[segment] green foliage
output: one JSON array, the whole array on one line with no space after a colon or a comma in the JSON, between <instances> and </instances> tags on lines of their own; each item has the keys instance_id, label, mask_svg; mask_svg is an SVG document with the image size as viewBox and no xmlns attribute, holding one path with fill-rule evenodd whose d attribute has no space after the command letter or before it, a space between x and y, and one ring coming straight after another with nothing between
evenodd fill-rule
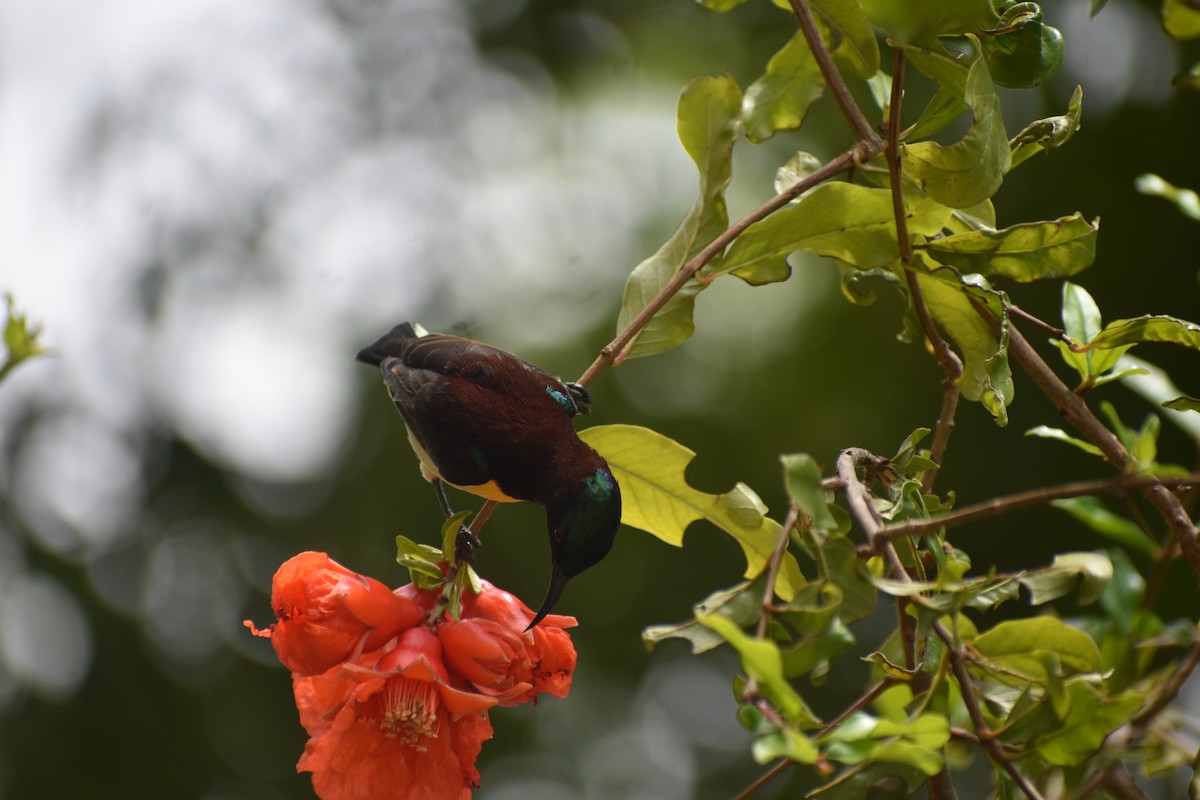
<instances>
[{"instance_id":1,"label":"green foliage","mask_svg":"<svg viewBox=\"0 0 1200 800\"><path fill-rule=\"evenodd\" d=\"M1036 87L1054 74L1063 60L1064 40L1035 3L810 0L816 23L794 34L742 96L729 77L694 80L679 102L680 138L701 173L701 196L672 238L630 276L621 315L622 330L657 297L668 301L636 338L629 355L647 355L680 344L693 332L694 296L709 283L729 273L756 287L788 280L802 251L834 261L847 299L866 307L875 298L864 282L879 277L905 300L904 338L932 345L946 374L940 433L925 450L929 427L913 431L890 459L848 448L831 476L808 453L781 455L789 508L777 523L748 486L715 496L692 489L683 475L695 453L643 427L603 426L582 434L612 465L627 502L623 521L678 546L691 522L705 518L736 540L746 555L745 582L710 593L685 621L645 629L646 644L681 638L697 653L726 645L738 653L743 675L733 683L754 759L811 765L823 782L811 796L859 799L887 780L902 793L964 763L963 743L950 741L954 728L973 727L976 746L997 766L996 797L1036 796L1039 784L1067 797L1117 760L1164 770L1189 763L1177 746L1138 719L1159 699L1164 673L1187 676L1182 648L1197 647L1195 621L1159 619L1140 562L1154 561L1153 580L1160 583L1175 552L1140 509L1127 516L1074 486L1039 497L1064 512L1063 525L1083 525L1109 550L1056 553L1050 563L1003 572L976 568L959 539L949 540L950 525L1028 505L1032 492L962 510L932 491L960 397L980 404L1003 426L1015 397L1014 362L1030 373L1075 430L1039 423L1026 432L1101 456L1120 446L1126 472L1107 488L1131 493L1169 475L1191 482L1187 471L1158 462L1161 416L1150 413L1137 428L1124 424L1108 400L1088 407L1088 394L1123 382L1133 386L1200 441L1200 426L1189 423L1200 402L1182 393L1158 368L1125 355L1133 345L1164 341L1200 351L1200 325L1152 313L1105 324L1094 298L1072 279L1096 262L1099 224L1079 213L1000 226L992 200L1010 169L1065 145L1081 128L1083 87L1077 87L1064 114L1030 121L1009 140L995 86ZM801 150L778 169L775 197L729 228L724 201L739 124L751 145L803 127L822 93L835 94L861 140L826 165ZM804 685L820 686L856 642L856 626L882 598L897 606L898 628L866 647L875 687L825 728L804 699ZM995 281L1025 293L1050 280L1062 283L1062 326L1051 342L1080 381L1073 393L1016 335L1031 320ZM932 81L931 98L908 130L886 132L887 109L905 94L881 68L883 40L912 66L904 79ZM1148 175L1138 185L1191 213L1196 196ZM1187 512L1156 495L1151 498L1175 537L1188 544ZM859 80L885 116L864 121L842 78ZM1163 11L1175 36L1190 29L1185 6L1169 0ZM962 137L948 145L932 139L965 114L971 118ZM1106 744L1117 730L1144 743L1144 750L1117 752ZM1023 600L1031 615L995 621L992 611ZM741 3L706 0L707 7L724 12ZM809 41L833 59L836 71L809 49ZM885 130L886 143L871 139L869 129Z\"/></svg>"},{"instance_id":2,"label":"green foliage","mask_svg":"<svg viewBox=\"0 0 1200 800\"><path fill-rule=\"evenodd\" d=\"M782 530L779 523L765 516L767 508L749 486L740 483L728 492L718 495L701 492L688 485L685 476L686 468L696 454L678 443L647 428L629 425L593 426L581 432L581 437L607 460L621 487L623 504L622 523L650 533L668 544L681 548L685 531L692 522L705 519L733 538L743 550L747 560L746 577L752 577L761 572L779 540ZM781 598L789 601L806 582L795 559L791 557L784 560L776 588Z\"/></svg>"},{"instance_id":3,"label":"green foliage","mask_svg":"<svg viewBox=\"0 0 1200 800\"><path fill-rule=\"evenodd\" d=\"M728 216L724 193L732 177L731 150L739 132L742 95L736 83L729 77L695 79L683 90L678 105L678 132L680 140L699 171L699 196L671 238L653 255L634 269L627 282L617 328L624 329L667 285L684 264L728 226ZM695 296L706 285L693 280L677 291L641 330L624 357L643 356L669 349L692 335Z\"/></svg>"},{"instance_id":4,"label":"green foliage","mask_svg":"<svg viewBox=\"0 0 1200 800\"><path fill-rule=\"evenodd\" d=\"M0 381L8 376L16 366L29 359L48 352L44 346L39 342L40 326L30 324L26 316L17 312L12 294L5 294L6 316L4 327L4 345L6 349L5 359L0 365Z\"/></svg>"}]
</instances>

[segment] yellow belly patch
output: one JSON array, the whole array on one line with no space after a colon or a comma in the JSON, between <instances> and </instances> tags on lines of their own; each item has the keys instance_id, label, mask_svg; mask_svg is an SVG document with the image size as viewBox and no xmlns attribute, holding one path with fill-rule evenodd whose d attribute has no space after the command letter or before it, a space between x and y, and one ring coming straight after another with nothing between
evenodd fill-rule
<instances>
[{"instance_id":1,"label":"yellow belly patch","mask_svg":"<svg viewBox=\"0 0 1200 800\"><path fill-rule=\"evenodd\" d=\"M489 481L483 484L467 486L452 483L444 479L437 470L431 458L411 432L406 430L410 445L419 458L421 471L424 478L429 481L439 480L457 488L492 501L501 502L520 502L517 498L510 497L503 492L496 481Z\"/></svg>"}]
</instances>

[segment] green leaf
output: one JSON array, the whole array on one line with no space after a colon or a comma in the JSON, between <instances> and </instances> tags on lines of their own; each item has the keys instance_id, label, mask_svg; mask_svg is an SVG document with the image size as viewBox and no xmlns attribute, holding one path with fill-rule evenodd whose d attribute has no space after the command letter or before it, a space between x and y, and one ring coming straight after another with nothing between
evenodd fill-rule
<instances>
[{"instance_id":1,"label":"green leaf","mask_svg":"<svg viewBox=\"0 0 1200 800\"><path fill-rule=\"evenodd\" d=\"M782 530L779 523L764 516L767 510L757 495L745 484L740 483L726 493L715 495L696 490L687 483L684 471L697 454L680 444L647 428L629 425L592 426L580 432L580 437L606 459L621 488L623 504L622 523L645 531L676 547L682 546L685 531L692 522L705 519L732 537L743 549L747 561L746 578L753 578L762 571L779 541ZM795 557L785 553L775 590L786 602L806 583Z\"/></svg>"},{"instance_id":2,"label":"green leaf","mask_svg":"<svg viewBox=\"0 0 1200 800\"><path fill-rule=\"evenodd\" d=\"M1184 0L1164 0L1162 12L1163 26L1167 33L1173 38L1182 40L1200 37L1200 11Z\"/></svg>"},{"instance_id":3,"label":"green leaf","mask_svg":"<svg viewBox=\"0 0 1200 800\"><path fill-rule=\"evenodd\" d=\"M4 379L16 366L26 360L49 352L37 341L41 331L40 326L30 324L26 316L17 312L12 294L5 294L6 318L4 329L4 344L8 354L0 365L0 380Z\"/></svg>"},{"instance_id":4,"label":"green leaf","mask_svg":"<svg viewBox=\"0 0 1200 800\"><path fill-rule=\"evenodd\" d=\"M785 720L802 728L820 727L820 720L808 707L784 676L782 654L773 642L749 635L727 618L717 615L699 616L698 621L709 627L727 641L741 656L742 666L747 676L759 682L760 690Z\"/></svg>"},{"instance_id":5,"label":"green leaf","mask_svg":"<svg viewBox=\"0 0 1200 800\"><path fill-rule=\"evenodd\" d=\"M1102 451L1096 446L1084 440L1071 436L1061 429L1039 425L1027 431L1025 435L1062 441L1078 448L1092 455L1103 457Z\"/></svg>"},{"instance_id":6,"label":"green leaf","mask_svg":"<svg viewBox=\"0 0 1200 800\"><path fill-rule=\"evenodd\" d=\"M1185 396L1181 396L1163 402L1162 405L1167 408L1179 411L1200 411L1200 398L1196 398Z\"/></svg>"},{"instance_id":7,"label":"green leaf","mask_svg":"<svg viewBox=\"0 0 1200 800\"><path fill-rule=\"evenodd\" d=\"M1147 315L1140 317L1114 321L1108 325L1087 345L1088 349L1103 348L1107 349L1146 342L1157 342L1178 344L1194 350L1200 350L1200 325L1166 315Z\"/></svg>"},{"instance_id":8,"label":"green leaf","mask_svg":"<svg viewBox=\"0 0 1200 800\"><path fill-rule=\"evenodd\" d=\"M1103 554L1084 552L1056 554L1052 565L1039 569L1031 570L1018 577L1018 581L1031 592L1031 604L1040 605L1071 593L1079 585L1079 603L1084 606L1099 599L1113 574L1112 562Z\"/></svg>"},{"instance_id":9,"label":"green leaf","mask_svg":"<svg viewBox=\"0 0 1200 800\"><path fill-rule=\"evenodd\" d=\"M1142 707L1144 700L1137 692L1128 692L1112 699L1103 698L1099 692L1085 681L1070 681L1066 686L1069 702L1068 711L1060 726L1053 731L1038 738L1034 742L1037 753L1049 763L1060 766L1074 766L1082 763L1100 748L1107 736L1127 721Z\"/></svg>"},{"instance_id":10,"label":"green leaf","mask_svg":"<svg viewBox=\"0 0 1200 800\"><path fill-rule=\"evenodd\" d=\"M1175 204L1179 211L1191 219L1200 221L1200 196L1194 190L1176 187L1157 175L1150 173L1139 175L1135 182L1136 190L1143 194L1161 197Z\"/></svg>"},{"instance_id":11,"label":"green leaf","mask_svg":"<svg viewBox=\"0 0 1200 800\"><path fill-rule=\"evenodd\" d=\"M784 47L770 59L765 73L747 88L743 101L742 113L747 139L757 144L767 140L779 130L794 130L801 126L811 106L824 93L824 79L802 32L798 30Z\"/></svg>"},{"instance_id":12,"label":"green leaf","mask_svg":"<svg viewBox=\"0 0 1200 800\"><path fill-rule=\"evenodd\" d=\"M750 226L732 243L717 272L731 271L753 285L786 279L791 272L786 258L793 252L804 249L865 269L885 266L898 260L899 252L890 190L868 188L844 182L834 182L820 186L795 205L781 210ZM940 231L951 213L949 208L922 197L906 208L910 236L931 236Z\"/></svg>"},{"instance_id":13,"label":"green leaf","mask_svg":"<svg viewBox=\"0 0 1200 800\"><path fill-rule=\"evenodd\" d=\"M1098 220L1089 222L1078 213L1052 221L1024 223L996 231L977 231L946 236L923 245L937 260L966 272L976 272L991 277L1005 277L1021 282L1071 276L1092 265L1095 255Z\"/></svg>"},{"instance_id":14,"label":"green leaf","mask_svg":"<svg viewBox=\"0 0 1200 800\"><path fill-rule=\"evenodd\" d=\"M694 654L706 652L724 643L724 639L709 627L700 623L697 618L701 616L718 614L729 619L741 629L757 621L762 613L764 577L760 577L752 582L744 582L731 588L714 592L694 607L694 617L684 622L671 625L657 625L648 627L642 631L642 639L650 649L664 639L677 638L689 641Z\"/></svg>"},{"instance_id":15,"label":"green leaf","mask_svg":"<svg viewBox=\"0 0 1200 800\"><path fill-rule=\"evenodd\" d=\"M952 269L942 268L933 273L917 272L918 281L928 308L938 326L954 342L962 357L964 370L959 385L964 398L982 403L1001 426L1007 424L1007 407L1012 401L1014 388L1007 358L1007 312L1003 310L1003 300L984 283L973 282L968 276L959 276ZM985 305L1002 320L1003 338L998 338L986 320L980 315L972 301ZM917 252L915 262L929 268L927 261Z\"/></svg>"},{"instance_id":16,"label":"green leaf","mask_svg":"<svg viewBox=\"0 0 1200 800\"><path fill-rule=\"evenodd\" d=\"M1075 342L1089 343L1102 329L1102 321L1099 309L1091 295L1082 287L1070 282L1063 283L1062 317L1065 331ZM1054 341L1065 362L1079 373L1085 387L1099 385L1107 381L1099 377L1114 368L1128 348L1114 348L1106 350L1077 352L1064 342ZM1119 376L1113 374L1109 380Z\"/></svg>"},{"instance_id":17,"label":"green leaf","mask_svg":"<svg viewBox=\"0 0 1200 800\"><path fill-rule=\"evenodd\" d=\"M904 764L915 768L927 775L937 774L943 767L942 748L950 739L949 723L945 716L935 713L925 713L911 720L897 721L877 718L864 712L856 712L818 741L830 743L825 749L826 758L848 764L858 764L870 759Z\"/></svg>"},{"instance_id":18,"label":"green leaf","mask_svg":"<svg viewBox=\"0 0 1200 800\"><path fill-rule=\"evenodd\" d=\"M865 80L875 75L880 69L880 53L875 31L858 0L812 0L811 4L841 35L841 40L833 50L833 55L839 68L843 71Z\"/></svg>"},{"instance_id":19,"label":"green leaf","mask_svg":"<svg viewBox=\"0 0 1200 800\"><path fill-rule=\"evenodd\" d=\"M1054 500L1049 504L1065 512L1106 538L1128 549L1136 551L1152 557L1158 553L1158 543L1135 523L1127 518L1113 513L1107 509L1099 498L1088 496Z\"/></svg>"},{"instance_id":20,"label":"green leaf","mask_svg":"<svg viewBox=\"0 0 1200 800\"><path fill-rule=\"evenodd\" d=\"M1040 85L1050 79L1060 68L1064 55L1064 45L1062 35L1057 29L1042 22L1040 9L1035 3L1017 3L1012 5L1002 19L1003 25L987 35L980 35L980 41L989 69L996 83L1002 86L1017 88L1026 88Z\"/></svg>"},{"instance_id":21,"label":"green leaf","mask_svg":"<svg viewBox=\"0 0 1200 800\"><path fill-rule=\"evenodd\" d=\"M1130 370L1122 373L1122 383L1152 403L1164 405L1172 399L1182 394L1179 389L1162 369L1137 357L1126 355L1121 359L1121 366ZM1174 423L1195 439L1200 439L1200 419L1177 409L1169 409L1163 415L1170 421Z\"/></svg>"},{"instance_id":22,"label":"green leaf","mask_svg":"<svg viewBox=\"0 0 1200 800\"><path fill-rule=\"evenodd\" d=\"M1053 654L1067 674L1094 673L1103 668L1097 644L1085 633L1054 618L1041 616L1027 619L1006 621L979 635L972 643L974 649L991 662L1000 666L1010 673L1015 672L1025 680L1044 684L1051 678L1043 654ZM1003 675L997 678L1003 680L1013 676Z\"/></svg>"},{"instance_id":23,"label":"green leaf","mask_svg":"<svg viewBox=\"0 0 1200 800\"><path fill-rule=\"evenodd\" d=\"M443 583L444 577L439 565L443 558L443 552L431 546L419 544L399 534L395 539L397 547L397 562L409 570L412 582L420 588L426 589L437 588ZM460 519L466 516L471 512L462 512Z\"/></svg>"},{"instance_id":24,"label":"green leaf","mask_svg":"<svg viewBox=\"0 0 1200 800\"><path fill-rule=\"evenodd\" d=\"M926 106L917 122L908 130L904 132L902 138L906 141L914 141L932 136L945 128L967 109L961 94L940 85L937 91Z\"/></svg>"},{"instance_id":25,"label":"green leaf","mask_svg":"<svg viewBox=\"0 0 1200 800\"><path fill-rule=\"evenodd\" d=\"M711 10L724 13L731 10L743 4L747 0L696 0L703 6Z\"/></svg>"},{"instance_id":26,"label":"green leaf","mask_svg":"<svg viewBox=\"0 0 1200 800\"><path fill-rule=\"evenodd\" d=\"M807 454L793 454L780 456L784 467L786 488L790 499L812 522L814 528L823 531L832 531L837 529L837 523L831 514L822 483L821 472L815 460Z\"/></svg>"},{"instance_id":27,"label":"green leaf","mask_svg":"<svg viewBox=\"0 0 1200 800\"><path fill-rule=\"evenodd\" d=\"M774 185L777 193L781 193L808 177L819 169L822 165L819 159L810 153L803 151L798 151L783 165L777 170ZM812 188L798 195L797 200L802 199L812 192Z\"/></svg>"},{"instance_id":28,"label":"green leaf","mask_svg":"<svg viewBox=\"0 0 1200 800\"><path fill-rule=\"evenodd\" d=\"M732 148L738 134L742 98L740 90L731 77L702 77L689 83L682 92L678 107L678 136L699 171L699 196L678 228L656 253L635 268L626 283L617 329L622 331L658 295L687 261L707 245L729 225L724 192L732 177ZM677 345L694 334L694 297L707 285L692 279L656 313L621 358L642 356L664 351Z\"/></svg>"},{"instance_id":29,"label":"green leaf","mask_svg":"<svg viewBox=\"0 0 1200 800\"><path fill-rule=\"evenodd\" d=\"M1010 141L1012 163L1010 170L1037 154L1055 149L1066 143L1080 127L1083 88L1077 85L1069 102L1067 114L1046 118L1031 123Z\"/></svg>"},{"instance_id":30,"label":"green leaf","mask_svg":"<svg viewBox=\"0 0 1200 800\"><path fill-rule=\"evenodd\" d=\"M752 746L752 755L757 763L763 764L780 759L786 759L793 762L808 764L815 763L820 754L812 740L803 734L783 727L763 736L756 738Z\"/></svg>"},{"instance_id":31,"label":"green leaf","mask_svg":"<svg viewBox=\"0 0 1200 800\"><path fill-rule=\"evenodd\" d=\"M972 113L974 124L961 141L948 146L926 141L901 146L904 171L933 199L952 208L962 208L976 204L992 196L999 188L1011 162L1011 155L1000 112L1000 103L985 62L980 58L971 66L965 86L964 101Z\"/></svg>"}]
</instances>

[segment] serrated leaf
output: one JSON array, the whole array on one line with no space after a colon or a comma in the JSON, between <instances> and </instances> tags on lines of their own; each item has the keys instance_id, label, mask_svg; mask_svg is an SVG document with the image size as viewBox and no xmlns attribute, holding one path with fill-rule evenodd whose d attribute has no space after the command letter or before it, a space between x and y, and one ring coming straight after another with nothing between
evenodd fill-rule
<instances>
[{"instance_id":1,"label":"serrated leaf","mask_svg":"<svg viewBox=\"0 0 1200 800\"><path fill-rule=\"evenodd\" d=\"M743 100L742 113L747 139L757 144L767 140L779 130L794 130L801 126L811 106L824 92L824 79L801 30L797 30L791 39L768 62L766 72L747 88Z\"/></svg>"},{"instance_id":2,"label":"serrated leaf","mask_svg":"<svg viewBox=\"0 0 1200 800\"><path fill-rule=\"evenodd\" d=\"M1087 441L1071 436L1061 429L1053 428L1043 425L1039 425L1025 432L1025 436L1030 436L1061 441L1071 445L1092 455L1103 457L1103 453L1098 447Z\"/></svg>"},{"instance_id":3,"label":"serrated leaf","mask_svg":"<svg viewBox=\"0 0 1200 800\"><path fill-rule=\"evenodd\" d=\"M1000 111L1000 104L985 62L979 58L970 68L965 86L964 101L973 114L973 125L963 139L947 147L931 140L901 146L903 169L932 199L952 208L962 208L976 204L990 197L998 190L1011 163L1011 154Z\"/></svg>"},{"instance_id":4,"label":"serrated leaf","mask_svg":"<svg viewBox=\"0 0 1200 800\"><path fill-rule=\"evenodd\" d=\"M1195 350L1200 350L1200 325L1166 315L1146 315L1141 317L1114 321L1109 324L1087 345L1088 349L1111 348L1148 342L1173 343Z\"/></svg>"},{"instance_id":5,"label":"serrated leaf","mask_svg":"<svg viewBox=\"0 0 1200 800\"><path fill-rule=\"evenodd\" d=\"M1024 223L996 231L977 231L946 236L923 245L937 260L966 272L976 272L991 277L1005 277L1021 282L1071 276L1092 265L1095 255L1098 221L1089 222L1077 214L1051 221Z\"/></svg>"},{"instance_id":6,"label":"serrated leaf","mask_svg":"<svg viewBox=\"0 0 1200 800\"><path fill-rule=\"evenodd\" d=\"M1070 100L1066 114L1042 119L1031 123L1010 141L1010 148L1012 152L1010 171L1034 155L1055 149L1066 143L1081 126L1082 87L1077 85Z\"/></svg>"},{"instance_id":7,"label":"serrated leaf","mask_svg":"<svg viewBox=\"0 0 1200 800\"><path fill-rule=\"evenodd\" d=\"M728 213L723 193L732 178L732 148L738 134L742 100L740 89L732 79L726 76L700 78L692 81L684 89L679 100L677 129L680 140L699 170L699 196L678 228L656 253L635 268L626 283L617 329L622 331L661 291L688 260L728 227ZM634 340L622 357L637 357L668 350L694 334L694 297L707 285L692 279L655 315Z\"/></svg>"},{"instance_id":8,"label":"serrated leaf","mask_svg":"<svg viewBox=\"0 0 1200 800\"><path fill-rule=\"evenodd\" d=\"M618 481L622 494L622 523L645 531L674 546L682 546L685 531L692 522L705 519L732 537L741 546L747 561L746 578L753 578L762 571L779 541L782 529L779 523L765 516L767 510L757 495L746 485L739 483L730 491L719 495L702 492L690 486L685 479L686 468L697 454L682 445L647 428L629 425L592 426L580 432L580 437L605 458ZM776 586L776 593L786 601L791 599L806 582L795 559L790 553L784 556Z\"/></svg>"},{"instance_id":9,"label":"serrated leaf","mask_svg":"<svg viewBox=\"0 0 1200 800\"><path fill-rule=\"evenodd\" d=\"M843 182L834 182L820 186L798 203L749 226L730 247L716 273L731 272L754 285L786 279L791 272L786 258L795 251L806 249L865 270L885 266L898 260L899 252L890 190L869 188ZM909 234L914 237L931 236L940 231L951 213L950 209L927 198L919 198L906 208Z\"/></svg>"},{"instance_id":10,"label":"serrated leaf","mask_svg":"<svg viewBox=\"0 0 1200 800\"><path fill-rule=\"evenodd\" d=\"M1050 505L1065 512L1106 538L1124 547L1154 557L1158 551L1158 543L1135 523L1124 516L1118 515L1108 510L1100 499L1092 496L1082 496L1051 501Z\"/></svg>"},{"instance_id":11,"label":"serrated leaf","mask_svg":"<svg viewBox=\"0 0 1200 800\"><path fill-rule=\"evenodd\" d=\"M1031 605L1040 605L1071 593L1079 585L1079 603L1084 606L1099 599L1112 576L1113 569L1111 561L1100 553L1077 552L1056 555L1052 564L1046 567L1028 571L1016 579L1031 592Z\"/></svg>"},{"instance_id":12,"label":"serrated leaf","mask_svg":"<svg viewBox=\"0 0 1200 800\"><path fill-rule=\"evenodd\" d=\"M749 635L727 618L717 615L698 616L698 621L709 627L726 640L740 654L743 669L749 677L758 681L761 691L785 720L802 728L811 728L820 726L820 721L784 676L782 655L775 643Z\"/></svg>"},{"instance_id":13,"label":"serrated leaf","mask_svg":"<svg viewBox=\"0 0 1200 800\"><path fill-rule=\"evenodd\" d=\"M764 578L760 578L752 582L745 582L731 588L720 590L711 594L694 607L694 617L686 621L671 625L657 625L648 627L642 631L642 640L651 648L658 642L668 638L677 638L689 641L694 654L706 652L724 643L724 638L696 620L698 616L718 614L729 619L740 628L746 627L759 619L762 613L763 589Z\"/></svg>"},{"instance_id":14,"label":"serrated leaf","mask_svg":"<svg viewBox=\"0 0 1200 800\"><path fill-rule=\"evenodd\" d=\"M880 53L874 29L857 0L812 0L812 5L841 35L841 40L833 50L833 56L840 69L864 80L871 78L878 72L880 65Z\"/></svg>"},{"instance_id":15,"label":"serrated leaf","mask_svg":"<svg viewBox=\"0 0 1200 800\"><path fill-rule=\"evenodd\" d=\"M1045 684L1050 678L1047 662L1042 656L1047 653L1055 656L1065 675L1098 672L1103 666L1096 642L1085 633L1054 618L1042 616L1028 619L1006 621L979 635L972 643L973 648L988 660L1017 675L997 678L1013 677Z\"/></svg>"}]
</instances>

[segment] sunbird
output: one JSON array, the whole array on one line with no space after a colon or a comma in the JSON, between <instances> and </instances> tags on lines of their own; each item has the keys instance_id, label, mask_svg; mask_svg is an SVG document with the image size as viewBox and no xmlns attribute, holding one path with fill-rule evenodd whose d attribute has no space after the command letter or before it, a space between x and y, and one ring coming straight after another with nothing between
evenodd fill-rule
<instances>
[{"instance_id":1,"label":"sunbird","mask_svg":"<svg viewBox=\"0 0 1200 800\"><path fill-rule=\"evenodd\" d=\"M590 412L590 396L584 386L559 380L536 366L502 350L474 340L450 335L427 334L406 322L395 326L376 342L358 352L357 360L380 368L389 393L406 426L409 441L419 460L423 476L433 484L445 514L452 513L441 486L442 482L487 499L500 502L530 501L545 506L552 562L550 585L530 629L551 611L569 580L603 559L611 549L621 518L621 491L606 461L578 437L572 417Z\"/></svg>"}]
</instances>

